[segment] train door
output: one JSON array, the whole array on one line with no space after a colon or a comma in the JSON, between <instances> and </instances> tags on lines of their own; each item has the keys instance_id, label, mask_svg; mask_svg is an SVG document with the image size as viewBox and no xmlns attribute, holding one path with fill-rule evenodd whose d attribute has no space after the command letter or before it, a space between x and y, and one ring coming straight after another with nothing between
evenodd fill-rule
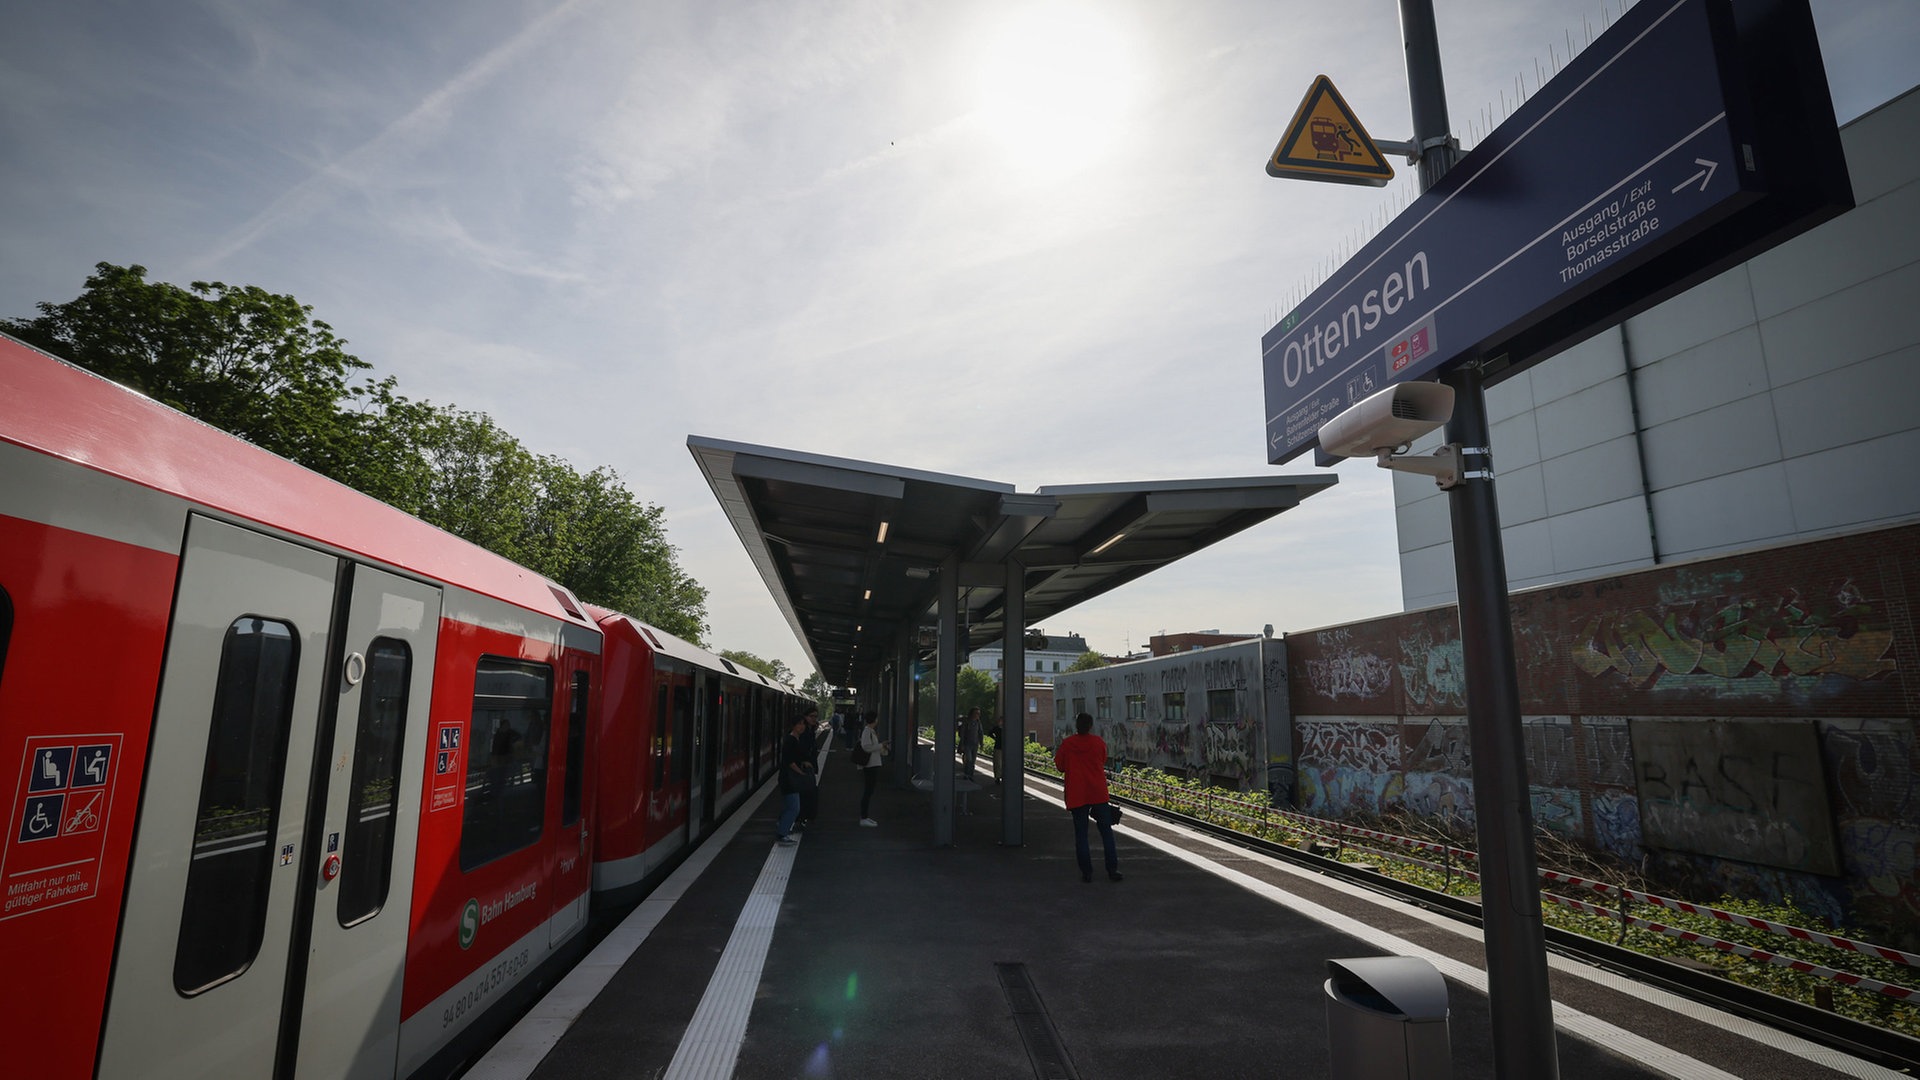
<instances>
[{"instance_id":1,"label":"train door","mask_svg":"<svg viewBox=\"0 0 1920 1080\"><path fill-rule=\"evenodd\" d=\"M692 679L693 712L689 746L688 841L692 842L704 835L706 822L711 818L708 802L713 790L708 783L708 760L714 749L707 737L710 712L709 676L702 672L695 672Z\"/></svg>"},{"instance_id":2,"label":"train door","mask_svg":"<svg viewBox=\"0 0 1920 1080\"><path fill-rule=\"evenodd\" d=\"M330 674L330 689L338 695L330 750L315 773L325 781L313 800L324 807L317 828L308 831L306 864L317 865L317 880L308 887L312 905L295 1069L301 1078L390 1077L395 1071L401 1011L402 975L412 901L415 849L427 758L422 739L428 713L441 601L439 589L364 566L353 566L340 669Z\"/></svg>"},{"instance_id":3,"label":"train door","mask_svg":"<svg viewBox=\"0 0 1920 1080\"><path fill-rule=\"evenodd\" d=\"M729 719L728 694L722 678L711 674L706 680L706 724L702 740L705 746L703 757L705 772L704 781L708 796L704 804L700 831L703 835L711 829L719 808L719 802L726 794L724 786L724 765L730 750L726 734Z\"/></svg>"},{"instance_id":4,"label":"train door","mask_svg":"<svg viewBox=\"0 0 1920 1080\"><path fill-rule=\"evenodd\" d=\"M557 863L549 869L546 879L553 883L549 943L556 946L571 936L585 920L589 897L590 860L588 856L589 826L582 804L592 794L585 790L586 735L589 721L590 693L590 672L576 669L569 674L565 729L552 753L562 764L560 824L552 849Z\"/></svg>"},{"instance_id":5,"label":"train door","mask_svg":"<svg viewBox=\"0 0 1920 1080\"><path fill-rule=\"evenodd\" d=\"M332 556L209 519L191 518L168 640L99 1056L99 1077L182 1077L291 1074L304 1001L313 1046L330 1037L346 1047L326 1075L391 1074L410 885L412 831L392 804L346 794L337 808L326 802L334 773L354 768L361 702L400 678L423 709L439 603L436 591L362 568L362 589L340 590L348 571ZM333 856L356 856L360 847L403 846L408 849L371 916L338 926L341 899L374 895L362 874L348 877L320 848L323 833L339 834ZM346 757L318 750L338 706ZM404 678L394 671L398 649L372 647L374 636L387 636L413 653ZM400 612L406 628L352 618L361 609ZM341 634L356 626L369 645L333 637L340 604L351 604ZM403 768L392 785L418 805L420 779ZM362 658L342 671L331 658L335 642ZM357 672L351 700L330 701ZM372 1038L375 1061L360 1056L360 1044ZM375 823L384 812L392 823L385 838Z\"/></svg>"}]
</instances>

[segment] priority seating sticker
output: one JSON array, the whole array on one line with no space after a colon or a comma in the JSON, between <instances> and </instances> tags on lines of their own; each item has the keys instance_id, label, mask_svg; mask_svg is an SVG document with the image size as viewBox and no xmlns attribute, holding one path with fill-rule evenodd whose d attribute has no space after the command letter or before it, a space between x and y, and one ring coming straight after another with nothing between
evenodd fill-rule
<instances>
[{"instance_id":1,"label":"priority seating sticker","mask_svg":"<svg viewBox=\"0 0 1920 1080\"><path fill-rule=\"evenodd\" d=\"M33 736L27 740L4 847L0 852L0 921L93 897L97 889L111 804L113 772L120 752L121 735Z\"/></svg>"}]
</instances>

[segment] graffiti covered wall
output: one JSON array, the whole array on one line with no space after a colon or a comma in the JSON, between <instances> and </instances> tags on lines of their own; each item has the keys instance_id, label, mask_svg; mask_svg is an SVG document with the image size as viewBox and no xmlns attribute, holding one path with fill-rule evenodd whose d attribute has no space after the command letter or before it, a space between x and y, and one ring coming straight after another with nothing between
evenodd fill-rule
<instances>
[{"instance_id":1,"label":"graffiti covered wall","mask_svg":"<svg viewBox=\"0 0 1920 1080\"><path fill-rule=\"evenodd\" d=\"M1068 705L1056 712L1055 743L1072 732L1072 713L1083 708L1095 717L1095 730L1107 743L1112 763L1144 765L1212 779L1216 783L1246 789L1266 789L1283 802L1293 798L1292 722L1287 709L1287 667L1284 644L1276 639L1244 641L1086 671L1061 674L1054 682L1056 700Z\"/></svg>"},{"instance_id":2,"label":"graffiti covered wall","mask_svg":"<svg viewBox=\"0 0 1920 1080\"><path fill-rule=\"evenodd\" d=\"M1532 812L1537 826L1642 867L1665 888L1710 899L1724 893L1793 902L1839 921L1897 928L1920 938L1920 749L1916 749L1915 716L1920 713L1920 644L1912 624L1920 592L1920 526L1907 526L1516 593L1511 602ZM1463 663L1455 608L1446 607L1287 635L1299 807L1324 815L1403 810L1472 824L1473 809Z\"/></svg>"}]
</instances>

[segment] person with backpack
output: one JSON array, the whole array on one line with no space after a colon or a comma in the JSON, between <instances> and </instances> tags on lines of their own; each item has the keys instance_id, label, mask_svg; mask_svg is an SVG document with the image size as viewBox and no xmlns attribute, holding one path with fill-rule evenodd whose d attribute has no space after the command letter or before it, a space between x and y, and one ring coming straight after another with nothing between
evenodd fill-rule
<instances>
[{"instance_id":1,"label":"person with backpack","mask_svg":"<svg viewBox=\"0 0 1920 1080\"><path fill-rule=\"evenodd\" d=\"M810 707L803 715L797 716L791 721L788 734L782 738L779 767L780 790L783 798L783 808L776 824L776 842L784 846L796 843L790 834L801 814L804 792L817 790L814 773L815 756L811 752L811 739L806 737L816 723L818 710Z\"/></svg>"}]
</instances>

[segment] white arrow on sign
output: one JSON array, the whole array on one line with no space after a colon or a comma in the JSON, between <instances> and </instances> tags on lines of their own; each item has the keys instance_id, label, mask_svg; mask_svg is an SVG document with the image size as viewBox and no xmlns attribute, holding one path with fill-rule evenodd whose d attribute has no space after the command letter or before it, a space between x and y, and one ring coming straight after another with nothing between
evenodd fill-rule
<instances>
[{"instance_id":1,"label":"white arrow on sign","mask_svg":"<svg viewBox=\"0 0 1920 1080\"><path fill-rule=\"evenodd\" d=\"M1675 193L1699 180L1699 190L1705 191L1717 167L1717 162L1696 158L1695 164L1705 167L1692 175L1671 190Z\"/></svg>"}]
</instances>

